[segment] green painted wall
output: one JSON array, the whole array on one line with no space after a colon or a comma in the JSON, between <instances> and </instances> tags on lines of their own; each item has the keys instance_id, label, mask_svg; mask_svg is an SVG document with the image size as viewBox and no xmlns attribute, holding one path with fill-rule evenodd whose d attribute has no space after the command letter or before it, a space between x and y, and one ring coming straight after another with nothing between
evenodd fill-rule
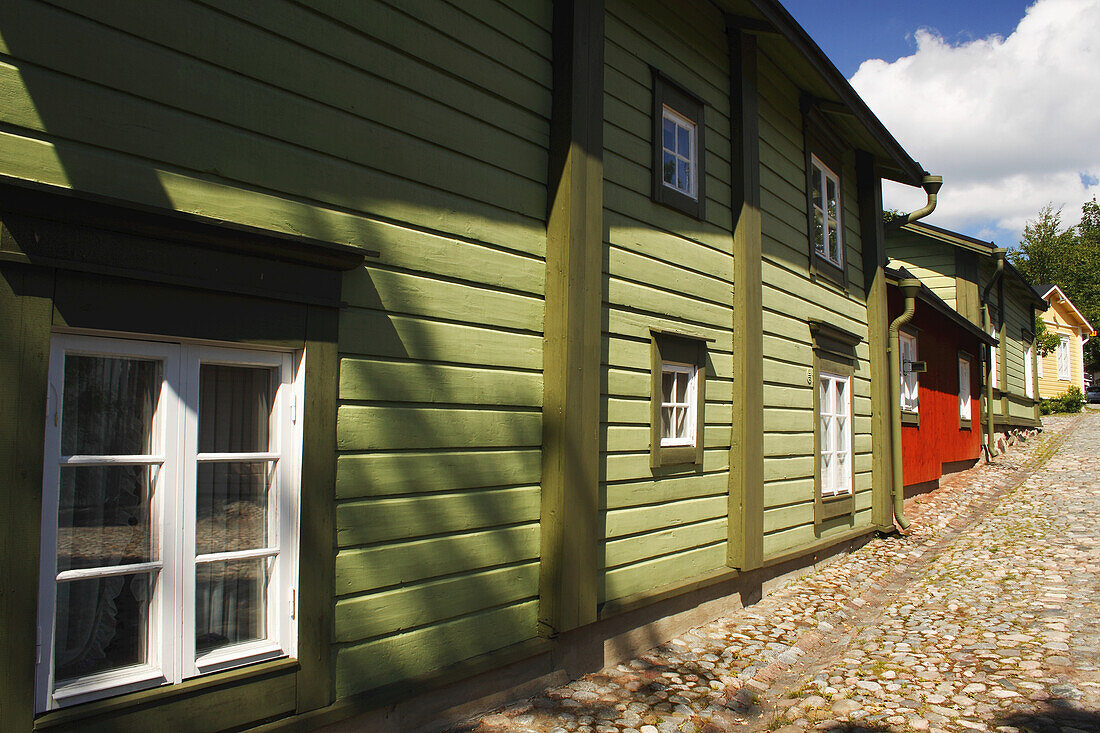
<instances>
[{"instance_id":1,"label":"green painted wall","mask_svg":"<svg viewBox=\"0 0 1100 733\"><path fill-rule=\"evenodd\" d=\"M733 253L730 180L729 63L723 17L713 7L701 2L608 0L605 30L604 180L605 256L604 344L601 424L603 537L601 545L601 602L657 588L725 566L728 504L728 474L732 405L732 313ZM699 467L650 469L650 328L686 332L709 338L703 464ZM700 221L651 201L652 83L650 65L705 102L705 221Z\"/></svg>"},{"instance_id":2,"label":"green painted wall","mask_svg":"<svg viewBox=\"0 0 1100 733\"><path fill-rule=\"evenodd\" d=\"M765 559L851 529L848 517L827 522L815 532L814 497L814 384L807 377L813 366L813 351L807 318L824 320L864 338L856 349L857 361L853 384L853 426L855 526L865 526L871 523L871 423L870 374L866 298L862 288L863 279L854 154L845 154L842 171L842 221L849 286L847 290L810 277L807 219L806 168L798 86L782 71L782 60L763 52L759 58L760 122L764 335L764 551Z\"/></svg>"},{"instance_id":3,"label":"green painted wall","mask_svg":"<svg viewBox=\"0 0 1100 733\"><path fill-rule=\"evenodd\" d=\"M274 3L260 5L238 0L101 3L12 1L0 7L0 173L149 205L379 250L383 256L345 278L339 337L340 371L337 435L334 686L340 696L432 670L536 635L546 188L551 100L551 3L496 0Z\"/></svg>"},{"instance_id":4,"label":"green painted wall","mask_svg":"<svg viewBox=\"0 0 1100 733\"><path fill-rule=\"evenodd\" d=\"M938 296L952 307L959 308L956 277L956 248L949 244L909 231L890 228L887 232L887 253L891 260L891 267L904 267L931 289Z\"/></svg>"}]
</instances>

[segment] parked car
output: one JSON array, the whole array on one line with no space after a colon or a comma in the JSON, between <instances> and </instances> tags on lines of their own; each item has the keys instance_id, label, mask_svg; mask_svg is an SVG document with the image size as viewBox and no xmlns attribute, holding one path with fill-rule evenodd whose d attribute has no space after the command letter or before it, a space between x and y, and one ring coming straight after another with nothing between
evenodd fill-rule
<instances>
[{"instance_id":1,"label":"parked car","mask_svg":"<svg viewBox=\"0 0 1100 733\"><path fill-rule=\"evenodd\" d=\"M1091 404L1100 404L1100 385L1091 386L1086 393L1086 401Z\"/></svg>"}]
</instances>

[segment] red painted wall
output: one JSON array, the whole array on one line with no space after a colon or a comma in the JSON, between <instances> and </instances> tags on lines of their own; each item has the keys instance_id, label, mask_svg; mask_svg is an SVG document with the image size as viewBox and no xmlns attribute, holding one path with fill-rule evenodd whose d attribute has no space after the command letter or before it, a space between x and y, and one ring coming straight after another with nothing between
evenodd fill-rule
<instances>
[{"instance_id":1,"label":"red painted wall","mask_svg":"<svg viewBox=\"0 0 1100 733\"><path fill-rule=\"evenodd\" d=\"M942 476L942 464L977 459L980 455L982 437L980 415L979 373L980 369L980 341L918 298L915 315L907 326L916 328L918 359L927 362L928 371L919 376L920 426L902 426L903 461L903 481L906 486L937 480ZM971 355L971 395L972 429L959 429L958 380L958 357L961 350ZM891 287L888 292L891 321L902 313L902 300L897 288Z\"/></svg>"}]
</instances>

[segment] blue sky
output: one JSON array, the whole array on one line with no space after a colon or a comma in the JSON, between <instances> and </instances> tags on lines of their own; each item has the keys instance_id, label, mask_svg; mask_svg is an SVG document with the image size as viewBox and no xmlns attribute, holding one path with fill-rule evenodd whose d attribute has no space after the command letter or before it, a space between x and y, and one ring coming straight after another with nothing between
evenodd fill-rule
<instances>
[{"instance_id":1,"label":"blue sky","mask_svg":"<svg viewBox=\"0 0 1100 733\"><path fill-rule=\"evenodd\" d=\"M802 0L783 0L787 9L821 47L910 154L932 173L944 175L939 208L927 221L1006 246L1016 245L1025 223L1047 204L1063 209L1063 223L1076 224L1083 203L1100 194L1100 89L1095 77L1100 65L1100 0L986 0L847 0L843 3ZM909 211L925 203L920 190L888 183L884 188L885 206Z\"/></svg>"},{"instance_id":2,"label":"blue sky","mask_svg":"<svg viewBox=\"0 0 1100 733\"><path fill-rule=\"evenodd\" d=\"M914 32L921 27L933 28L948 41L966 41L995 34L1008 36L1023 16L1028 3L1014 0L972 1L968 0L846 0L842 3L805 0L785 0L784 5L792 15L807 31L847 78L851 78L865 59L877 58L892 61L915 52Z\"/></svg>"}]
</instances>

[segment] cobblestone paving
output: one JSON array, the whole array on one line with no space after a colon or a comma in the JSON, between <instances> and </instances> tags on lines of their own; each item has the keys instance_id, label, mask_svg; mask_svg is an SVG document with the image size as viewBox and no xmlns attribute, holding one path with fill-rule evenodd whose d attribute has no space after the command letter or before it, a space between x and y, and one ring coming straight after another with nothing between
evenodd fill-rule
<instances>
[{"instance_id":1,"label":"cobblestone paving","mask_svg":"<svg viewBox=\"0 0 1100 733\"><path fill-rule=\"evenodd\" d=\"M993 464L973 468L934 492L907 502L907 513L914 521L908 535L880 538L748 607L693 630L635 659L459 726L455 731L565 733L711 733L771 730L902 731L1050 731L1062 733L1100 729L1100 412L1046 418L1043 435L1013 447Z\"/></svg>"}]
</instances>

